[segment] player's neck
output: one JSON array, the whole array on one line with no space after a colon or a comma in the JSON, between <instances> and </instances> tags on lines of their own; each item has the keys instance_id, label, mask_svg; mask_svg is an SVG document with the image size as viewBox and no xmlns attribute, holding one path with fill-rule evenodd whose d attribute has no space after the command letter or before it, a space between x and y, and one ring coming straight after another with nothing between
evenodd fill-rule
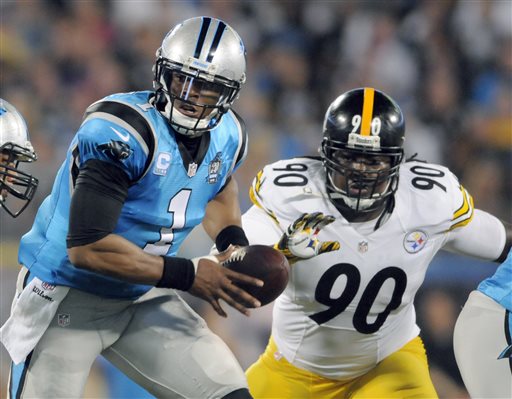
<instances>
[{"instance_id":1,"label":"player's neck","mask_svg":"<svg viewBox=\"0 0 512 399\"><path fill-rule=\"evenodd\" d=\"M200 144L201 144L203 136L193 137L186 136L178 133L176 133L175 135L177 143L182 143L183 145L189 153L192 159L196 158Z\"/></svg>"},{"instance_id":2,"label":"player's neck","mask_svg":"<svg viewBox=\"0 0 512 399\"><path fill-rule=\"evenodd\" d=\"M357 212L350 209L345 209L339 211L347 221L356 223L369 221L377 219L384 211L385 207L384 205L369 212Z\"/></svg>"},{"instance_id":3,"label":"player's neck","mask_svg":"<svg viewBox=\"0 0 512 399\"><path fill-rule=\"evenodd\" d=\"M395 202L393 196L389 196L384 202L382 202L379 206L372 210L367 212L357 212L347 207L338 207L338 209L345 219L350 223L360 223L376 220L375 230L385 223L391 214L394 208Z\"/></svg>"}]
</instances>

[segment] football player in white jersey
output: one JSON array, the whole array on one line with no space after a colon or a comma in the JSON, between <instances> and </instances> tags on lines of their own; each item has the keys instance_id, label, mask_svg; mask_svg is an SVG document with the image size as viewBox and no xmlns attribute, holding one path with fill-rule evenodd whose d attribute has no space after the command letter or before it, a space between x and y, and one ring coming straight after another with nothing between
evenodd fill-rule
<instances>
[{"instance_id":1,"label":"football player in white jersey","mask_svg":"<svg viewBox=\"0 0 512 399\"><path fill-rule=\"evenodd\" d=\"M4 209L9 215L15 218L23 212L32 200L36 191L38 184L38 179L27 173L21 169L22 163L29 163L36 160L37 156L31 144L27 127L24 119L14 106L5 100L0 99L0 208Z\"/></svg>"},{"instance_id":2,"label":"football player in white jersey","mask_svg":"<svg viewBox=\"0 0 512 399\"><path fill-rule=\"evenodd\" d=\"M416 321L413 301L433 257L442 248L490 260L497 260L509 251L510 244L504 224L494 216L474 208L472 197L447 167L412 160L403 162L405 130L404 116L398 105L388 95L372 88L358 88L342 94L329 107L324 120L321 157L302 157L279 161L264 167L254 180L250 194L254 205L243 215L243 225L251 244L277 244L293 262L289 284L274 304L272 332L266 351L246 372L251 393L256 398L431 398L438 397L429 374L427 359Z\"/></svg>"},{"instance_id":3,"label":"football player in white jersey","mask_svg":"<svg viewBox=\"0 0 512 399\"><path fill-rule=\"evenodd\" d=\"M511 251L504 263L499 266L494 275L482 281L475 291L471 292L467 301L457 320L454 332L454 348L456 360L466 387L472 398L512 398L512 251Z\"/></svg>"}]
</instances>

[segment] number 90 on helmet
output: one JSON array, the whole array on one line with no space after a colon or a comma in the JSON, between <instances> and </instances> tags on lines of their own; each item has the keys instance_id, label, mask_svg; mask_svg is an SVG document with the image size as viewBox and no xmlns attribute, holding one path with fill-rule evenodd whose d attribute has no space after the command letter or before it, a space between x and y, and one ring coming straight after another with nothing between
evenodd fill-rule
<instances>
[{"instance_id":1,"label":"number 90 on helmet","mask_svg":"<svg viewBox=\"0 0 512 399\"><path fill-rule=\"evenodd\" d=\"M24 119L14 106L0 98L0 207L4 209L10 216L16 217L23 212L33 198L39 181L31 175L21 170L21 163L34 162L37 158L30 141L27 127Z\"/></svg>"},{"instance_id":2,"label":"number 90 on helmet","mask_svg":"<svg viewBox=\"0 0 512 399\"><path fill-rule=\"evenodd\" d=\"M373 88L366 87L354 89L342 94L331 103L325 115L323 127L323 139L320 151L326 173L326 183L330 198L338 208L357 213L374 211L383 205L384 201L394 194L397 188L399 167L404 155L403 146L405 135L405 122L403 113L395 101L384 93Z\"/></svg>"},{"instance_id":3,"label":"number 90 on helmet","mask_svg":"<svg viewBox=\"0 0 512 399\"><path fill-rule=\"evenodd\" d=\"M154 86L156 93L156 106L178 133L194 137L212 129L219 123L222 117L230 108L246 79L246 54L244 45L239 35L228 25L219 19L208 17L196 17L184 21L171 30L165 37L161 46L157 51L157 58L154 70Z\"/></svg>"}]
</instances>

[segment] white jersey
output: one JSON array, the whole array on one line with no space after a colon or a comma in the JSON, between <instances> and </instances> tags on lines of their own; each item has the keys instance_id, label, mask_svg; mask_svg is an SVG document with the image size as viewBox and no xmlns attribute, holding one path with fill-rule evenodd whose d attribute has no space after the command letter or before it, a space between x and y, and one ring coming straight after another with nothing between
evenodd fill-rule
<instances>
[{"instance_id":1,"label":"white jersey","mask_svg":"<svg viewBox=\"0 0 512 399\"><path fill-rule=\"evenodd\" d=\"M429 264L434 256L445 244L453 230L462 228L471 222L474 212L472 198L448 169L442 166L418 162L407 162L401 166L398 190L395 195L395 207L388 220L378 230L372 231L375 221L364 223L348 223L328 198L325 187L325 174L321 160L314 158L294 158L267 165L257 176L251 189L251 198L255 204L243 217L243 226L251 244L272 244L277 242L284 230L303 213L322 212L336 217L335 221L320 232L319 241L340 241L340 250L297 262L292 266L289 284L274 305L272 334L281 354L294 365L331 379L348 380L366 373L380 361L399 349L419 334L413 302L416 293L423 281Z\"/></svg>"}]
</instances>

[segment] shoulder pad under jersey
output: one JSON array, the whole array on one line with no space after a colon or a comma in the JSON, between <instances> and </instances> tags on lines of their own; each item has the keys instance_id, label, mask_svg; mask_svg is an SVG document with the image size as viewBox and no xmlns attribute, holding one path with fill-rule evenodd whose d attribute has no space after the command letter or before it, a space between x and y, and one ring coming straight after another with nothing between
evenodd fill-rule
<instances>
[{"instance_id":1,"label":"shoulder pad under jersey","mask_svg":"<svg viewBox=\"0 0 512 399\"><path fill-rule=\"evenodd\" d=\"M223 122L233 124L235 130L238 137L238 145L234 159L233 163L229 172L231 174L238 169L238 168L244 161L247 155L248 145L248 137L245 122L237 113L231 110L223 117Z\"/></svg>"},{"instance_id":2,"label":"shoulder pad under jersey","mask_svg":"<svg viewBox=\"0 0 512 399\"><path fill-rule=\"evenodd\" d=\"M93 104L87 109L81 126L77 134L80 154L80 163L85 162L89 159L94 158L113 163L121 167L128 175L133 182L139 180L147 171L152 161L157 143L157 137L152 124L145 111L130 101L133 94L128 93L116 97L110 96Z\"/></svg>"},{"instance_id":3,"label":"shoulder pad under jersey","mask_svg":"<svg viewBox=\"0 0 512 399\"><path fill-rule=\"evenodd\" d=\"M309 203L317 197L319 202L323 202L322 191L325 184L323 176L323 169L321 161L315 158L302 157L283 160L267 165L257 173L249 190L250 199L254 204L262 209L283 229L287 227L290 221L294 220L299 215L309 210L302 209L304 204L303 200L307 199Z\"/></svg>"},{"instance_id":4,"label":"shoulder pad under jersey","mask_svg":"<svg viewBox=\"0 0 512 399\"><path fill-rule=\"evenodd\" d=\"M447 232L464 226L472 221L474 210L474 205L472 196L460 183L456 176L446 167L439 165L413 161L404 163L400 168L400 180L397 195L406 201L409 214L416 219L423 219L425 224L438 226L439 232Z\"/></svg>"}]
</instances>

